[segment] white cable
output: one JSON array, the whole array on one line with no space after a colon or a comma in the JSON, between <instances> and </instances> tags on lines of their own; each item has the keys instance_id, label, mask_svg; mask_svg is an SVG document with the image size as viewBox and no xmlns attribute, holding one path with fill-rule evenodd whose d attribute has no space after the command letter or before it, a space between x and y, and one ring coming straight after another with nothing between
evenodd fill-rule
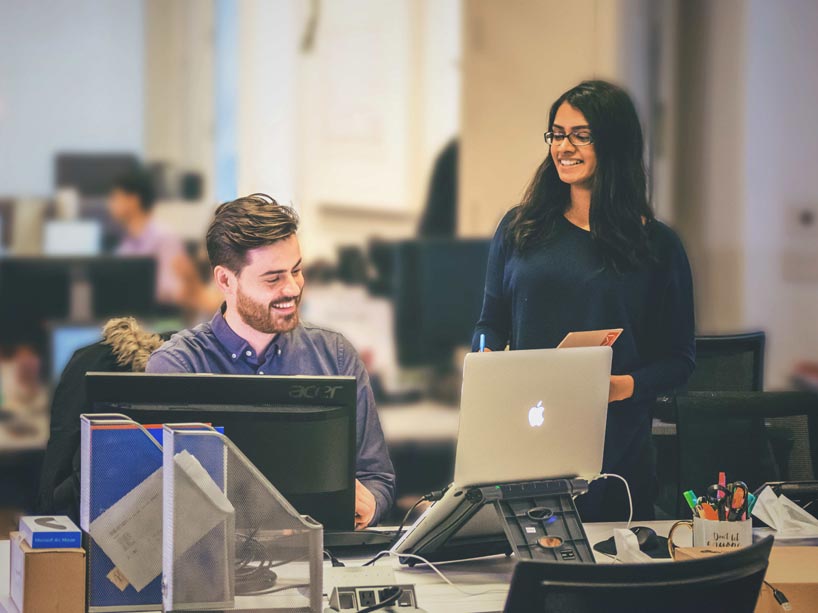
<instances>
[{"instance_id":1,"label":"white cable","mask_svg":"<svg viewBox=\"0 0 818 613\"><path fill-rule=\"evenodd\" d=\"M628 520L626 528L630 528L633 517L633 506L631 494L629 486L627 480L621 476L616 474L609 473L605 473L597 476L592 481L603 478L606 479L609 477L613 477L617 478L623 482L625 486L628 499L629 507L629 513Z\"/></svg>"},{"instance_id":2,"label":"white cable","mask_svg":"<svg viewBox=\"0 0 818 613\"><path fill-rule=\"evenodd\" d=\"M418 560L427 565L446 583L460 592L468 596L479 596L494 592L507 592L509 588L496 588L477 592L473 592L462 588L451 581L432 563L420 556L413 554L403 553L399 553L388 550L383 550L376 555L380 556L382 554L400 558L410 558Z\"/></svg>"}]
</instances>

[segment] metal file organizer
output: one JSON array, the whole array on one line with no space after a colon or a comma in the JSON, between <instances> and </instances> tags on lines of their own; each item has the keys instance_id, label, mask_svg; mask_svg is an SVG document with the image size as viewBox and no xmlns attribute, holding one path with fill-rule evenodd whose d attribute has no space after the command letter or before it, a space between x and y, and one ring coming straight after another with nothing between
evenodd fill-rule
<instances>
[{"instance_id":1,"label":"metal file organizer","mask_svg":"<svg viewBox=\"0 0 818 613\"><path fill-rule=\"evenodd\" d=\"M163 611L264 611L321 612L322 602L323 527L309 517L300 515L276 489L227 437L214 431L191 430L192 424L181 425L165 424L163 434Z\"/></svg>"},{"instance_id":2,"label":"metal file organizer","mask_svg":"<svg viewBox=\"0 0 818 613\"><path fill-rule=\"evenodd\" d=\"M155 560L143 560L142 568L155 567L155 573L149 570L140 574L129 574L130 568L120 568L122 560L131 554L116 545L116 541L130 540L132 535L126 526L117 526L118 520L111 521L112 514L124 506L141 509L144 517L155 511L155 525L161 527L161 501L155 498L161 495L161 483L157 482L157 474L161 478L162 448L158 441L142 426L122 414L86 414L81 416L81 468L80 525L87 554L87 607L90 612L161 610L161 537L156 534L139 536L147 542L133 541L133 545L155 551Z\"/></svg>"}]
</instances>

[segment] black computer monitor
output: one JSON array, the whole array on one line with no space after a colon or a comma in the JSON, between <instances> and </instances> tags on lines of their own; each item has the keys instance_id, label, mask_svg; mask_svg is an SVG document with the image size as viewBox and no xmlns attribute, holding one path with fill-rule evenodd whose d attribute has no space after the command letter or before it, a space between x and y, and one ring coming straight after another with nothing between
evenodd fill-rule
<instances>
[{"instance_id":1,"label":"black computer monitor","mask_svg":"<svg viewBox=\"0 0 818 613\"><path fill-rule=\"evenodd\" d=\"M69 320L80 321L99 320L122 315L144 316L173 314L171 310L156 303L156 260L151 257L83 257L73 258L51 257L0 258L0 326L3 338L14 339L25 342L33 330L41 330L47 320Z\"/></svg>"},{"instance_id":2,"label":"black computer monitor","mask_svg":"<svg viewBox=\"0 0 818 613\"><path fill-rule=\"evenodd\" d=\"M413 366L450 363L455 346L470 346L473 332L482 307L489 245L489 239L424 239L404 241L396 244L394 266L395 327L399 362L404 366Z\"/></svg>"},{"instance_id":3,"label":"black computer monitor","mask_svg":"<svg viewBox=\"0 0 818 613\"><path fill-rule=\"evenodd\" d=\"M202 422L224 427L224 433L300 513L309 515L320 522L329 530L351 530L354 526L356 442L356 409L357 387L355 377L285 376L256 376L195 374L87 373L86 380L90 411L122 413L143 424Z\"/></svg>"},{"instance_id":4,"label":"black computer monitor","mask_svg":"<svg viewBox=\"0 0 818 613\"><path fill-rule=\"evenodd\" d=\"M82 197L99 197L107 195L112 188L115 180L122 176L139 168L139 160L134 154L125 152L98 153L78 152L63 152L56 155L54 162L54 176L56 188L69 187L75 188Z\"/></svg>"}]
</instances>

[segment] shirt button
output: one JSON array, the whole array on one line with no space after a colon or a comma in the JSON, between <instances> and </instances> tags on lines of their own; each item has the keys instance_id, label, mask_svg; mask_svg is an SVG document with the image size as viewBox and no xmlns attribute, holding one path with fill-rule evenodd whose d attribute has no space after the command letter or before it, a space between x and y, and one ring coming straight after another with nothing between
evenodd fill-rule
<instances>
[{"instance_id":1,"label":"shirt button","mask_svg":"<svg viewBox=\"0 0 818 613\"><path fill-rule=\"evenodd\" d=\"M234 359L238 358L237 357L237 356L234 352L232 355L233 360Z\"/></svg>"},{"instance_id":2,"label":"shirt button","mask_svg":"<svg viewBox=\"0 0 818 613\"><path fill-rule=\"evenodd\" d=\"M264 375L264 372L263 371L259 371L258 374L260 375Z\"/></svg>"},{"instance_id":3,"label":"shirt button","mask_svg":"<svg viewBox=\"0 0 818 613\"><path fill-rule=\"evenodd\" d=\"M249 349L247 352L246 350L246 356L250 357L251 355L252 357L252 353Z\"/></svg>"},{"instance_id":4,"label":"shirt button","mask_svg":"<svg viewBox=\"0 0 818 613\"><path fill-rule=\"evenodd\" d=\"M277 348L276 355L280 355L282 354L282 350L279 348L278 350Z\"/></svg>"}]
</instances>

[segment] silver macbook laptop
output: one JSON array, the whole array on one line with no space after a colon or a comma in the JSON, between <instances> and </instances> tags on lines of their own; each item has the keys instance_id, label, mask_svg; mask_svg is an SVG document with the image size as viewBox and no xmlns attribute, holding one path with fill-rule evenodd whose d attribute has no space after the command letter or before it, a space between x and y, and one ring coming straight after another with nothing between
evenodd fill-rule
<instances>
[{"instance_id":1,"label":"silver macbook laptop","mask_svg":"<svg viewBox=\"0 0 818 613\"><path fill-rule=\"evenodd\" d=\"M605 435L612 355L611 347L591 347L476 353L467 354L464 365L459 428L455 462L454 481L441 500L430 507L395 545L394 551L411 552L417 542L452 512L465 488L473 486L578 477L592 478L601 472ZM478 513L466 528L472 534L490 529L502 532L493 509ZM479 526L481 518L492 526Z\"/></svg>"}]
</instances>

